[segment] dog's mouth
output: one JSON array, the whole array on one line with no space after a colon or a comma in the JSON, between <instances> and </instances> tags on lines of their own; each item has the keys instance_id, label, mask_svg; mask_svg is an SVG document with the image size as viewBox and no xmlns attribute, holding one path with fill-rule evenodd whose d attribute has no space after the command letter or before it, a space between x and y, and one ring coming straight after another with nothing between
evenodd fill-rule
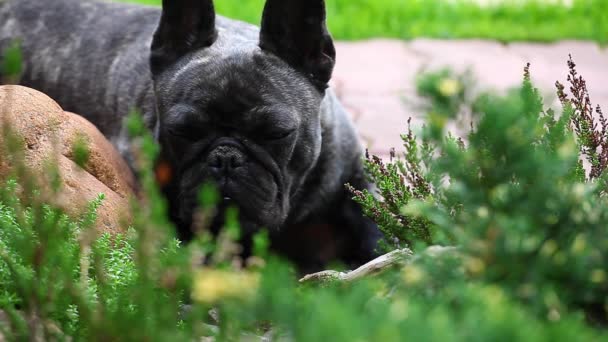
<instances>
[{"instance_id":1,"label":"dog's mouth","mask_svg":"<svg viewBox=\"0 0 608 342\"><path fill-rule=\"evenodd\" d=\"M209 228L212 232L217 233L221 230L232 225L236 222L238 222L238 226L242 234L249 235L254 234L264 227L264 226L241 210L239 210L239 205L235 200L229 197L224 197L216 207L216 214L211 223ZM235 210L239 217L230 216L236 213L229 214L229 210Z\"/></svg>"},{"instance_id":2,"label":"dog's mouth","mask_svg":"<svg viewBox=\"0 0 608 342\"><path fill-rule=\"evenodd\" d=\"M218 204L219 212L225 211L229 208L235 208L238 212L240 221L245 221L269 228L279 225L279 218L282 217L281 197L276 183L268 181L266 186L260 186L250 181L239 181L229 180L224 183L224 186L219 189L221 198Z\"/></svg>"},{"instance_id":3,"label":"dog's mouth","mask_svg":"<svg viewBox=\"0 0 608 342\"><path fill-rule=\"evenodd\" d=\"M217 206L220 212L223 212L230 208L233 208L238 210L239 206L236 200L235 201L232 197L226 196L224 196Z\"/></svg>"},{"instance_id":4,"label":"dog's mouth","mask_svg":"<svg viewBox=\"0 0 608 342\"><path fill-rule=\"evenodd\" d=\"M212 221L212 231L222 228L229 208L236 208L238 213L238 219L242 232L252 232L261 228L274 229L279 227L285 219L286 213L282 191L280 169L271 161L264 161L264 153L249 152L245 155L249 163L219 176L213 173L212 166L208 164L195 164L180 175L184 181L180 183L179 210L180 220L186 224L193 221L198 210L198 188L203 182L210 181L217 186L219 200L216 204L216 216ZM243 153L247 152L243 146ZM237 147L233 144L228 146ZM220 147L225 145L215 145Z\"/></svg>"}]
</instances>

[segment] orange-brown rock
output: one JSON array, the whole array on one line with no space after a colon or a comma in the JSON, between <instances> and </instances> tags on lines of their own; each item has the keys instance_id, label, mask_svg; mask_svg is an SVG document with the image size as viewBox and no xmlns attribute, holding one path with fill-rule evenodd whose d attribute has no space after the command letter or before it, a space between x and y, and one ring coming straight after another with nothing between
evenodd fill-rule
<instances>
[{"instance_id":1,"label":"orange-brown rock","mask_svg":"<svg viewBox=\"0 0 608 342\"><path fill-rule=\"evenodd\" d=\"M63 149L62 154L71 160L74 159L72 147L76 143L78 139L84 137L87 143L89 154L87 163L84 166L85 170L111 189L123 197L131 194L135 188L135 179L129 167L119 153L114 147L95 126L83 117L73 113L65 112L68 116L68 124L70 129L67 136L64 136L66 142L62 145Z\"/></svg>"},{"instance_id":2,"label":"orange-brown rock","mask_svg":"<svg viewBox=\"0 0 608 342\"><path fill-rule=\"evenodd\" d=\"M40 175L40 181L44 183L48 162L57 164L62 184L62 188L52 201L72 215L82 213L87 204L101 193L105 194L105 199L98 211L97 229L102 232L121 232L127 227L129 218L129 201L134 195L134 178L129 168L110 142L87 120L75 114L64 112L58 104L43 93L22 86L0 86L0 129L8 128L22 138L24 150L23 155L24 163L36 174ZM74 143L79 140L87 142L89 157L83 168L76 164L73 151ZM13 165L7 157L0 154L0 177L5 177L11 172ZM0 134L0 146L3 142L2 134Z\"/></svg>"}]
</instances>

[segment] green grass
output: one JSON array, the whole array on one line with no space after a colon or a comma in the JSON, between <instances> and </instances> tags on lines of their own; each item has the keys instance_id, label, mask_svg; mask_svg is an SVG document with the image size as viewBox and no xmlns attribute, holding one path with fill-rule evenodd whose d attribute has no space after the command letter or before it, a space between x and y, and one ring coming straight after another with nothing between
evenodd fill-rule
<instances>
[{"instance_id":1,"label":"green grass","mask_svg":"<svg viewBox=\"0 0 608 342\"><path fill-rule=\"evenodd\" d=\"M556 3L548 3L542 0L505 0L500 4L489 6L481 6L470 0L327 0L330 30L337 39L348 40L383 37L409 39L420 37L445 38L481 38L505 41L553 41L565 39L593 40L602 43L608 42L608 0L574 0L571 7ZM264 0L222 0L215 2L218 13L259 25ZM160 4L162 0L121 0L155 5Z\"/></svg>"}]
</instances>

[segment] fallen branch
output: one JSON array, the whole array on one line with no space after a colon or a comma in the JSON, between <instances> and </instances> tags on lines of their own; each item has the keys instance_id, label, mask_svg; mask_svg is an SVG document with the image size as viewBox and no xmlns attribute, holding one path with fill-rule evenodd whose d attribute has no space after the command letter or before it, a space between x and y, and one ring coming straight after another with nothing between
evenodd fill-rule
<instances>
[{"instance_id":1,"label":"fallen branch","mask_svg":"<svg viewBox=\"0 0 608 342\"><path fill-rule=\"evenodd\" d=\"M338 281L339 282L350 282L381 273L386 270L398 266L402 266L407 264L416 259L416 257L410 249L405 248L403 249L395 250L387 254L381 256L371 261L352 271L346 272L342 272L330 270L320 272L307 275L298 281L301 283L326 283ZM423 254L436 257L447 252L452 252L456 250L456 247L431 246L425 250Z\"/></svg>"}]
</instances>

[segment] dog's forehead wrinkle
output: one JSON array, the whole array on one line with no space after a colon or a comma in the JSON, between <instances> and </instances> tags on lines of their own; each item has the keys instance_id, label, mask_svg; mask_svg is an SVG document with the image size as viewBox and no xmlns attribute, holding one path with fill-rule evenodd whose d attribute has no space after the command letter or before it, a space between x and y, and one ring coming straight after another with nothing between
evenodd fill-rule
<instances>
[{"instance_id":1,"label":"dog's forehead wrinkle","mask_svg":"<svg viewBox=\"0 0 608 342\"><path fill-rule=\"evenodd\" d=\"M220 77L224 77L227 75L226 70L230 70L229 66L238 66L243 58L248 55L252 48L242 47L227 49L223 49L221 40L208 48L202 49L192 54L190 59L178 66L177 70L172 70L172 75L170 81L168 82L170 87L174 87L179 83L184 81L184 78L198 78L202 82L208 82L209 78Z\"/></svg>"},{"instance_id":2,"label":"dog's forehead wrinkle","mask_svg":"<svg viewBox=\"0 0 608 342\"><path fill-rule=\"evenodd\" d=\"M239 57L227 58L213 61L207 56L204 60L195 59L179 69L178 74L167 84L163 86L169 96L179 99L184 96L191 98L185 100L200 101L205 101L204 96L217 101L236 102L250 102L252 106L259 103L278 102L292 102L289 97L299 97L298 93L305 93L305 89L290 89L298 83L291 82L287 75L269 74L251 69L246 61Z\"/></svg>"},{"instance_id":3,"label":"dog's forehead wrinkle","mask_svg":"<svg viewBox=\"0 0 608 342\"><path fill-rule=\"evenodd\" d=\"M171 80L167 83L170 88L174 88L177 83L182 81L183 76L187 73L196 68L200 68L208 64L211 60L213 56L205 55L193 59L179 68L172 76Z\"/></svg>"},{"instance_id":4,"label":"dog's forehead wrinkle","mask_svg":"<svg viewBox=\"0 0 608 342\"><path fill-rule=\"evenodd\" d=\"M265 123L277 127L277 128L290 129L294 128L299 125L301 121L295 109L288 105L284 104L269 104L252 108L247 114L248 119L256 123Z\"/></svg>"}]
</instances>

